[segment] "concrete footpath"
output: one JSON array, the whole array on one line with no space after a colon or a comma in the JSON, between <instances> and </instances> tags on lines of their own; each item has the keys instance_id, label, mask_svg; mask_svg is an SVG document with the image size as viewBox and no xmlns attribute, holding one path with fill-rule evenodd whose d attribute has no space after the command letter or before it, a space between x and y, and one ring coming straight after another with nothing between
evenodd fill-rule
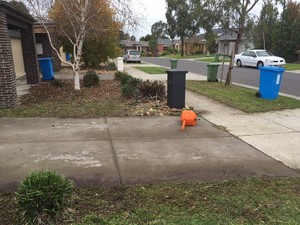
<instances>
[{"instance_id":1,"label":"concrete footpath","mask_svg":"<svg viewBox=\"0 0 300 225\"><path fill-rule=\"evenodd\" d=\"M249 114L240 110L234 109L204 96L196 94L186 89L186 105L193 107L201 112L201 116L217 126L221 126L233 135L259 150L260 151L294 169L300 171L300 109L276 111L264 113L259 113ZM167 77L167 74L155 75L150 75L134 68L131 64L127 64L125 67L126 72L136 77L153 80L157 78L162 81L166 81ZM186 78L189 80L207 80L206 76L200 74L188 73ZM143 64L143 66L156 66L148 63L147 64Z\"/></svg>"}]
</instances>

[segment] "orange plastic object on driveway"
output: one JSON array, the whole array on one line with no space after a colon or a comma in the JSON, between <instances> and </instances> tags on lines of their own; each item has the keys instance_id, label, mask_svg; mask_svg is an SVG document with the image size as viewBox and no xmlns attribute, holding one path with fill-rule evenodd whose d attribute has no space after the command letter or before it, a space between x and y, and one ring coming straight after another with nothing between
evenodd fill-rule
<instances>
[{"instance_id":1,"label":"orange plastic object on driveway","mask_svg":"<svg viewBox=\"0 0 300 225\"><path fill-rule=\"evenodd\" d=\"M181 117L182 125L182 131L184 131L186 125L187 126L195 126L197 123L197 116L195 112L191 110L183 110L182 113Z\"/></svg>"}]
</instances>

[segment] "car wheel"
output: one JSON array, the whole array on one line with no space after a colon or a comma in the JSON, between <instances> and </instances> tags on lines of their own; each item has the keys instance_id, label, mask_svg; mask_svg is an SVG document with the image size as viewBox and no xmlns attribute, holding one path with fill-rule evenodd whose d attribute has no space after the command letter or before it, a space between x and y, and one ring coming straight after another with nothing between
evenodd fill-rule
<instances>
[{"instance_id":1,"label":"car wheel","mask_svg":"<svg viewBox=\"0 0 300 225\"><path fill-rule=\"evenodd\" d=\"M138 61L138 63L141 63L141 61Z\"/></svg>"},{"instance_id":2,"label":"car wheel","mask_svg":"<svg viewBox=\"0 0 300 225\"><path fill-rule=\"evenodd\" d=\"M238 67L242 67L242 65L241 60L237 60L236 63L236 64Z\"/></svg>"},{"instance_id":3,"label":"car wheel","mask_svg":"<svg viewBox=\"0 0 300 225\"><path fill-rule=\"evenodd\" d=\"M259 66L263 67L264 65L264 63L260 61L257 63L257 68L261 67Z\"/></svg>"}]
</instances>

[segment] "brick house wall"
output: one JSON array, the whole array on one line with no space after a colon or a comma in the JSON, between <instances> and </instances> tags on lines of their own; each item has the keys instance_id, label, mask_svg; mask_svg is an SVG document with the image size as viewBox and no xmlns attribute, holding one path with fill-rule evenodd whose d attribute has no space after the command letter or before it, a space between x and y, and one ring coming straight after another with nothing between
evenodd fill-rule
<instances>
[{"instance_id":1,"label":"brick house wall","mask_svg":"<svg viewBox=\"0 0 300 225\"><path fill-rule=\"evenodd\" d=\"M36 53L35 46L35 41L33 33L33 25L34 19L28 14L17 8L13 5L8 2L4 1L0 1L0 108L10 108L16 106L18 101L16 82L15 66L13 56L11 42L11 38L10 34L14 31L21 33L21 39L23 55L24 67L28 84L38 84L40 81L37 63Z\"/></svg>"},{"instance_id":2,"label":"brick house wall","mask_svg":"<svg viewBox=\"0 0 300 225\"><path fill-rule=\"evenodd\" d=\"M13 61L11 43L10 37L7 26L6 14L2 11L0 11L0 67L0 108L10 107L14 107L17 103L18 98L17 97L16 83L16 79Z\"/></svg>"},{"instance_id":3,"label":"brick house wall","mask_svg":"<svg viewBox=\"0 0 300 225\"><path fill-rule=\"evenodd\" d=\"M159 44L158 46L157 44L157 51L159 52L163 52L164 50L164 46Z\"/></svg>"}]
</instances>

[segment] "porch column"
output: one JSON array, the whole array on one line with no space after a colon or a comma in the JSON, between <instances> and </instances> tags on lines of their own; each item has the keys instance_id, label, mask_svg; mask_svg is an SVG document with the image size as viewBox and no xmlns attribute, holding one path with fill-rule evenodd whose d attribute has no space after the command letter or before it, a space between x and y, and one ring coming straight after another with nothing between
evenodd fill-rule
<instances>
[{"instance_id":1,"label":"porch column","mask_svg":"<svg viewBox=\"0 0 300 225\"><path fill-rule=\"evenodd\" d=\"M7 24L6 16L4 12L0 11L0 67L0 108L7 108L16 106L18 98L17 99L16 80L15 72L14 68L12 52L10 36L8 31Z\"/></svg>"},{"instance_id":2,"label":"porch column","mask_svg":"<svg viewBox=\"0 0 300 225\"><path fill-rule=\"evenodd\" d=\"M39 84L40 82L39 72L37 58L35 46L35 40L33 32L33 24L29 25L27 29L22 29L21 33L22 43L24 61L26 76L28 85L29 84Z\"/></svg>"}]
</instances>

